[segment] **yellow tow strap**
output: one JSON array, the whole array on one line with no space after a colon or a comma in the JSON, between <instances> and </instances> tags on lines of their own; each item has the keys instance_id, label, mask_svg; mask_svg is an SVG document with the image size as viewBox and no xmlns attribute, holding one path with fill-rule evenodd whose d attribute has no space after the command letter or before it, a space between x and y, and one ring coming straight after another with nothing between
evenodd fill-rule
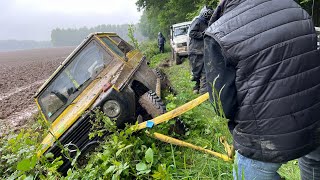
<instances>
[{"instance_id":1,"label":"yellow tow strap","mask_svg":"<svg viewBox=\"0 0 320 180\"><path fill-rule=\"evenodd\" d=\"M151 126L147 126L148 123L152 123L152 126L160 124L181 115L199 105L209 99L209 93L206 93L191 101L171 111L157 117L151 120L140 123L138 126L131 126L132 130L136 131L144 129ZM225 161L232 161L231 151L230 148L232 146L227 145L226 140L222 143L224 146L229 156L216 152L185 142L165 135L158 133L154 133L151 135L148 133L151 136L161 141L168 143L173 144L180 146L187 147L207 153L219 158L223 159Z\"/></svg>"},{"instance_id":2,"label":"yellow tow strap","mask_svg":"<svg viewBox=\"0 0 320 180\"><path fill-rule=\"evenodd\" d=\"M231 161L233 160L226 155L216 152L210 150L197 146L193 145L193 144L182 141L165 135L158 133L154 132L151 136L161 141L172 144L179 146L191 148L193 149L207 153L219 158L223 159L225 161Z\"/></svg>"},{"instance_id":3,"label":"yellow tow strap","mask_svg":"<svg viewBox=\"0 0 320 180\"><path fill-rule=\"evenodd\" d=\"M149 121L152 121L154 125L156 125L170 120L190 110L199 105L205 101L209 99L209 93L206 93L191 101L171 111L161 115ZM131 127L136 130L140 130L146 128L147 126L148 121L138 124L138 127Z\"/></svg>"}]
</instances>

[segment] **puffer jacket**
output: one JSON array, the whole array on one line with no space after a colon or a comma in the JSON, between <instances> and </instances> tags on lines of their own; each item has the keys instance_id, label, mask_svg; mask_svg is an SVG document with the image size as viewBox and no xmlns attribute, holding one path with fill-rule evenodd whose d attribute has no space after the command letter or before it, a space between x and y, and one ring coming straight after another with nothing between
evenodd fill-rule
<instances>
[{"instance_id":1,"label":"puffer jacket","mask_svg":"<svg viewBox=\"0 0 320 180\"><path fill-rule=\"evenodd\" d=\"M269 162L285 162L302 156L312 151L320 145L320 53L317 49L317 38L311 18L301 7L292 0L245 0L214 22L206 31L206 36L214 39L221 48L221 52L227 63L235 72L234 86L236 90L237 105L236 112L230 120L236 123L233 131L234 145L241 155L254 159Z\"/></svg>"}]
</instances>

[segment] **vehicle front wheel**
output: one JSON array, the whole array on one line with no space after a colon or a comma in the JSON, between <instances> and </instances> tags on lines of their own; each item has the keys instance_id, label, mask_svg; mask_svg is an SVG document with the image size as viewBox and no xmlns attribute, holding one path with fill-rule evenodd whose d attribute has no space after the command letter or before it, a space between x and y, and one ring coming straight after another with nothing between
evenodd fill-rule
<instances>
[{"instance_id":1,"label":"vehicle front wheel","mask_svg":"<svg viewBox=\"0 0 320 180\"><path fill-rule=\"evenodd\" d=\"M176 53L174 53L174 60L176 65L182 64L182 58Z\"/></svg>"},{"instance_id":2,"label":"vehicle front wheel","mask_svg":"<svg viewBox=\"0 0 320 180\"><path fill-rule=\"evenodd\" d=\"M166 108L164 104L161 99L156 94L156 93L150 90L141 96L139 100L139 104L145 109L147 113L151 115L152 117L153 118L165 113L166 112Z\"/></svg>"}]
</instances>

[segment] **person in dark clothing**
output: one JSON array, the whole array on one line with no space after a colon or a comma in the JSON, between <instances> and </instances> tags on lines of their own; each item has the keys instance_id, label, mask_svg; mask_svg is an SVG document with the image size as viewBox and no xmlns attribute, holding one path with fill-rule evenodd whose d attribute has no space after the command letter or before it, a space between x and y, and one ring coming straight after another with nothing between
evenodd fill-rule
<instances>
[{"instance_id":1,"label":"person in dark clothing","mask_svg":"<svg viewBox=\"0 0 320 180\"><path fill-rule=\"evenodd\" d=\"M201 10L199 17L195 18L195 20L191 23L189 33L190 40L189 45L189 58L191 63L192 75L192 81L196 81L196 85L193 89L195 94L200 92L201 94L207 92L206 85L206 81L204 69L204 62L203 58L204 46L203 38L204 32L208 26L208 22L213 12L213 10L209 8L205 7Z\"/></svg>"},{"instance_id":2,"label":"person in dark clothing","mask_svg":"<svg viewBox=\"0 0 320 180\"><path fill-rule=\"evenodd\" d=\"M160 53L164 53L164 45L166 41L166 40L161 32L159 32L158 35L158 45Z\"/></svg>"},{"instance_id":3,"label":"person in dark clothing","mask_svg":"<svg viewBox=\"0 0 320 180\"><path fill-rule=\"evenodd\" d=\"M240 179L243 174L245 179L281 179L277 171L283 163L298 158L302 179L320 179L320 77L320 52L317 48L317 38L312 20L308 14L297 4L292 0L224 0L219 5L211 18L209 28L205 31L204 46L204 56L207 81L211 101L218 97L211 91L221 91L220 98L225 115L229 120L228 125L233 136L236 155L234 173L234 179Z\"/></svg>"}]
</instances>

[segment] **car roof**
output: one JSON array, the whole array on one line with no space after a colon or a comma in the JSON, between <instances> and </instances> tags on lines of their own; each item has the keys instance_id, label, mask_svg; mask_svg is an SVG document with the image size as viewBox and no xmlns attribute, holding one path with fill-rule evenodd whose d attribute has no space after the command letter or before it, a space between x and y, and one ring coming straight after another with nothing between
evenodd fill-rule
<instances>
[{"instance_id":1,"label":"car roof","mask_svg":"<svg viewBox=\"0 0 320 180\"><path fill-rule=\"evenodd\" d=\"M92 37L96 36L100 36L107 35L116 36L117 34L113 32L96 32L94 33L90 33L81 43L81 44L76 47L73 51L60 65L54 72L45 82L38 90L34 96L34 97L38 97L39 95L47 86L55 77L66 64L72 59L74 55L78 53L78 52L87 42L91 40Z\"/></svg>"},{"instance_id":2,"label":"car roof","mask_svg":"<svg viewBox=\"0 0 320 180\"><path fill-rule=\"evenodd\" d=\"M191 21L187 21L189 22L185 22L174 24L172 26L173 28L181 26L190 25L191 23Z\"/></svg>"}]
</instances>

